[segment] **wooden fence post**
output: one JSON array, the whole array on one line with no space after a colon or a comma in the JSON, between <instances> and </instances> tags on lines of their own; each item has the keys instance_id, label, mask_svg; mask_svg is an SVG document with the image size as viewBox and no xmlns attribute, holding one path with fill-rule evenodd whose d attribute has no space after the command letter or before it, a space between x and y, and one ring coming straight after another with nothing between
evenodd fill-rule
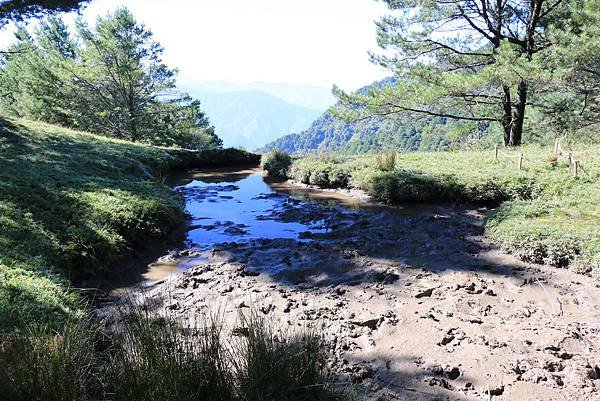
<instances>
[{"instance_id":1,"label":"wooden fence post","mask_svg":"<svg viewBox=\"0 0 600 401\"><path fill-rule=\"evenodd\" d=\"M498 145L496 143L495 148L495 159L496 163L498 161L499 149Z\"/></svg>"},{"instance_id":2,"label":"wooden fence post","mask_svg":"<svg viewBox=\"0 0 600 401\"><path fill-rule=\"evenodd\" d=\"M522 170L523 162L523 157L524 157L523 153L519 153L518 158L518 170Z\"/></svg>"},{"instance_id":3,"label":"wooden fence post","mask_svg":"<svg viewBox=\"0 0 600 401\"><path fill-rule=\"evenodd\" d=\"M579 160L573 160L573 176L576 177L578 176L579 162Z\"/></svg>"}]
</instances>

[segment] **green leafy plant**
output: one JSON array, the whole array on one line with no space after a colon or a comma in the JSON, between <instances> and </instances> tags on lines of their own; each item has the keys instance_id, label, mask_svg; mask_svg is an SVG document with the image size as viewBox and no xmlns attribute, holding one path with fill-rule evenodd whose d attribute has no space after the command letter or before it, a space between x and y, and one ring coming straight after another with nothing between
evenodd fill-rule
<instances>
[{"instance_id":1,"label":"green leafy plant","mask_svg":"<svg viewBox=\"0 0 600 401\"><path fill-rule=\"evenodd\" d=\"M290 155L282 151L274 150L262 156L261 165L264 170L268 172L268 174L276 177L280 177L284 178L287 177L288 170L292 162L292 159Z\"/></svg>"}]
</instances>

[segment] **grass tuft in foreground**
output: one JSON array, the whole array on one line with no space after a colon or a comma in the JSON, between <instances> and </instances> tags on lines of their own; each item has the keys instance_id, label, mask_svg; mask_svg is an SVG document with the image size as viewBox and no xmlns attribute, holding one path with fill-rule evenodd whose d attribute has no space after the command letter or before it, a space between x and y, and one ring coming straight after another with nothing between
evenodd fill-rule
<instances>
[{"instance_id":1,"label":"grass tuft in foreground","mask_svg":"<svg viewBox=\"0 0 600 401\"><path fill-rule=\"evenodd\" d=\"M25 333L9 335L2 340L3 350L0 354L0 394L6 395L11 401L40 400L48 401L121 400L178 401L265 401L340 400L344 396L332 388L330 375L324 370L326 357L320 338L309 332L275 334L273 327L256 313L242 319L243 337L232 337L218 319L210 320L200 327L190 327L166 313L159 317L146 304L131 301L118 315L117 323L109 326L84 318L71 320L63 325L60 332L53 332L46 327L31 329Z\"/></svg>"},{"instance_id":2,"label":"grass tuft in foreground","mask_svg":"<svg viewBox=\"0 0 600 401\"><path fill-rule=\"evenodd\" d=\"M28 326L23 332L5 335L1 338L0 365L0 392L6 400L17 401L47 401L92 400L102 392L102 383L100 379L99 355L96 350L99 328L88 318L73 318L63 323L59 333L47 326L35 325Z\"/></svg>"},{"instance_id":3,"label":"grass tuft in foreground","mask_svg":"<svg viewBox=\"0 0 600 401\"><path fill-rule=\"evenodd\" d=\"M243 356L233 359L240 393L244 395L243 399L250 401L273 400L332 400L339 399L339 395L332 391L330 383L333 378L326 370L326 352L322 339L315 332L305 331L292 333L283 331L278 333L272 323L266 320L264 316L254 312L242 317L242 326L248 328L247 335L241 337L233 346L233 354Z\"/></svg>"}]
</instances>

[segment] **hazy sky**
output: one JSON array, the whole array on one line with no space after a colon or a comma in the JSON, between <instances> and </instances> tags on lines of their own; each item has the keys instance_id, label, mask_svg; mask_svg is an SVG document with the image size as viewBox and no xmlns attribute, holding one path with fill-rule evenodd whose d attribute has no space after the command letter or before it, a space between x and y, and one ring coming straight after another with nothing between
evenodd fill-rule
<instances>
[{"instance_id":1,"label":"hazy sky","mask_svg":"<svg viewBox=\"0 0 600 401\"><path fill-rule=\"evenodd\" d=\"M367 50L377 50L374 21L386 11L384 4L370 0L172 0L93 0L82 14L91 22L98 16L119 6L127 6L140 21L152 30L165 49L165 60L169 66L178 68L180 82L201 81L225 81L244 83L255 81L323 86L330 87L335 83L346 89L354 89L386 76L386 71L368 62ZM10 38L8 32L1 32L0 41L4 46Z\"/></svg>"}]
</instances>

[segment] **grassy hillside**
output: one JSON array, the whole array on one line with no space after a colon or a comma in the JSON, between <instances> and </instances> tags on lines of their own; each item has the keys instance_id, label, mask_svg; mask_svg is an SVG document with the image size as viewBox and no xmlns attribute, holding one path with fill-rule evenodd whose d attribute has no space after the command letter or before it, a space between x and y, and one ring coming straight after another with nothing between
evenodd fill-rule
<instances>
[{"instance_id":1,"label":"grassy hillside","mask_svg":"<svg viewBox=\"0 0 600 401\"><path fill-rule=\"evenodd\" d=\"M160 179L170 169L206 164L219 159L222 163L252 161L252 156L238 151L221 151L218 155L155 147L116 140L29 121L0 119L0 331L25 321L36 320L50 321L78 311L78 299L69 289L69 278L87 277L101 272L132 248L153 238L164 238L182 219L182 203Z\"/></svg>"},{"instance_id":2,"label":"grassy hillside","mask_svg":"<svg viewBox=\"0 0 600 401\"><path fill-rule=\"evenodd\" d=\"M350 187L362 189L381 202L469 202L499 206L489 215L486 228L488 235L506 250L526 260L560 266L571 265L581 270L600 272L600 162L597 157L600 152L600 146L574 147L574 154L581 162L583 169L576 178L570 174L568 162L562 157L555 166L544 162L552 153L550 149L535 147L524 147L518 150L525 154L524 167L520 172L517 168L516 152L510 152L512 157L502 157L495 163L493 150L477 152L403 153L390 162L371 156L349 158L332 156L300 158L294 161L287 175L304 183L327 187Z\"/></svg>"}]
</instances>

